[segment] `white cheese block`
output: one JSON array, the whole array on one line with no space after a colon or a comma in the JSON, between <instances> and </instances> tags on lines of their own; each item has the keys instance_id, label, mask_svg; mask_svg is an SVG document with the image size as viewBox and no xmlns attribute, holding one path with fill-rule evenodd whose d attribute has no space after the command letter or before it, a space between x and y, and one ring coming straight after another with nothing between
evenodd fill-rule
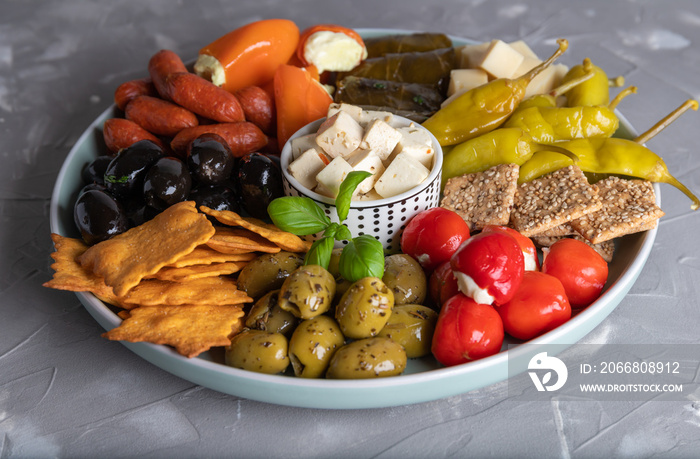
<instances>
[{"instance_id":1,"label":"white cheese block","mask_svg":"<svg viewBox=\"0 0 700 459\"><path fill-rule=\"evenodd\" d=\"M435 151L433 147L422 142L418 142L409 138L401 141L399 145L395 151L397 156L400 154L404 154L418 161L429 170L432 169L433 160Z\"/></svg>"},{"instance_id":2,"label":"white cheese block","mask_svg":"<svg viewBox=\"0 0 700 459\"><path fill-rule=\"evenodd\" d=\"M511 47L527 58L528 57L536 59L540 59L539 58L536 53L522 40L520 40L509 43Z\"/></svg>"},{"instance_id":3,"label":"white cheese block","mask_svg":"<svg viewBox=\"0 0 700 459\"><path fill-rule=\"evenodd\" d=\"M373 120L378 119L390 124L393 120L393 115L391 112L374 110L365 110L360 117L359 122L361 126L366 127L370 124Z\"/></svg>"},{"instance_id":4,"label":"white cheese block","mask_svg":"<svg viewBox=\"0 0 700 459\"><path fill-rule=\"evenodd\" d=\"M428 176L430 171L418 161L405 153L399 153L388 166L375 185L375 190L384 198L394 196L409 190L423 182Z\"/></svg>"},{"instance_id":5,"label":"white cheese block","mask_svg":"<svg viewBox=\"0 0 700 459\"><path fill-rule=\"evenodd\" d=\"M528 98L534 95L548 93L558 86L561 82L563 77L568 71L568 67L563 64L554 64L540 72L530 83L529 83L525 94L525 98Z\"/></svg>"},{"instance_id":6,"label":"white cheese block","mask_svg":"<svg viewBox=\"0 0 700 459\"><path fill-rule=\"evenodd\" d=\"M490 42L478 43L480 44L466 45L462 46L459 50L460 68L475 68L477 63L482 61L485 54L491 44Z\"/></svg>"},{"instance_id":7,"label":"white cheese block","mask_svg":"<svg viewBox=\"0 0 700 459\"><path fill-rule=\"evenodd\" d=\"M363 136L363 128L347 112L340 110L331 117L326 119L319 128L316 138L316 143L330 158L334 158L346 156L358 148Z\"/></svg>"},{"instance_id":8,"label":"white cheese block","mask_svg":"<svg viewBox=\"0 0 700 459\"><path fill-rule=\"evenodd\" d=\"M316 177L326 165L322 158L320 153L315 148L310 148L303 153L288 166L288 170L291 176L301 183L305 187L312 190L317 184Z\"/></svg>"},{"instance_id":9,"label":"white cheese block","mask_svg":"<svg viewBox=\"0 0 700 459\"><path fill-rule=\"evenodd\" d=\"M316 175L316 180L318 184L323 186L324 190L327 190L329 197L336 197L339 190L340 185L349 173L353 171L353 169L343 157L338 156L334 159Z\"/></svg>"},{"instance_id":10,"label":"white cheese block","mask_svg":"<svg viewBox=\"0 0 700 459\"><path fill-rule=\"evenodd\" d=\"M524 60L524 56L501 40L493 40L491 44L480 62L476 63L473 67L479 68L485 71L491 76L495 78L511 78Z\"/></svg>"},{"instance_id":11,"label":"white cheese block","mask_svg":"<svg viewBox=\"0 0 700 459\"><path fill-rule=\"evenodd\" d=\"M293 160L297 159L300 155L309 149L314 148L319 148L315 141L316 137L316 133L312 133L306 135L297 137L291 140L292 158Z\"/></svg>"},{"instance_id":12,"label":"white cheese block","mask_svg":"<svg viewBox=\"0 0 700 459\"><path fill-rule=\"evenodd\" d=\"M401 133L380 119L374 119L368 124L360 145L362 149L370 149L383 160L386 160L392 152L402 137Z\"/></svg>"},{"instance_id":13,"label":"white cheese block","mask_svg":"<svg viewBox=\"0 0 700 459\"><path fill-rule=\"evenodd\" d=\"M335 195L329 190L325 188L322 184L318 184L313 190L315 192L323 196L325 196L331 198L335 198Z\"/></svg>"},{"instance_id":14,"label":"white cheese block","mask_svg":"<svg viewBox=\"0 0 700 459\"><path fill-rule=\"evenodd\" d=\"M482 85L488 82L488 75L483 69L453 69L450 74L450 80L447 92L448 97L458 93L462 93L474 88Z\"/></svg>"},{"instance_id":15,"label":"white cheese block","mask_svg":"<svg viewBox=\"0 0 700 459\"><path fill-rule=\"evenodd\" d=\"M369 192L374 186L379 177L381 176L385 169L382 159L372 150L358 150L348 157L347 161L354 171L365 171L374 174L362 181L357 187L354 195L364 194Z\"/></svg>"},{"instance_id":16,"label":"white cheese block","mask_svg":"<svg viewBox=\"0 0 700 459\"><path fill-rule=\"evenodd\" d=\"M362 201L371 201L376 200L383 199L381 195L379 195L373 188L366 193L358 194L359 195L353 197L353 200Z\"/></svg>"},{"instance_id":17,"label":"white cheese block","mask_svg":"<svg viewBox=\"0 0 700 459\"><path fill-rule=\"evenodd\" d=\"M327 118L331 118L333 116L339 111L343 111L350 115L356 122L360 123L363 116L363 109L358 106L345 103L332 103L329 107L327 114Z\"/></svg>"}]
</instances>

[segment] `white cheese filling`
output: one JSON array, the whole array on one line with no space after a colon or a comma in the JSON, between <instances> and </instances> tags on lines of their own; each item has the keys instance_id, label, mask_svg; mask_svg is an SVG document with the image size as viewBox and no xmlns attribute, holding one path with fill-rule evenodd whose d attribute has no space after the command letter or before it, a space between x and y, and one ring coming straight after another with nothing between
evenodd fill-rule
<instances>
[{"instance_id":1,"label":"white cheese filling","mask_svg":"<svg viewBox=\"0 0 700 459\"><path fill-rule=\"evenodd\" d=\"M204 54L200 54L194 66L194 70L196 74L204 78L208 79L214 84L218 86L223 86L226 81L225 70L219 61L215 57Z\"/></svg>"},{"instance_id":2,"label":"white cheese filling","mask_svg":"<svg viewBox=\"0 0 700 459\"><path fill-rule=\"evenodd\" d=\"M495 299L492 295L490 295L486 289L479 287L471 277L463 273L455 271L454 274L457 280L459 289L462 293L471 298L478 303L491 305Z\"/></svg>"}]
</instances>

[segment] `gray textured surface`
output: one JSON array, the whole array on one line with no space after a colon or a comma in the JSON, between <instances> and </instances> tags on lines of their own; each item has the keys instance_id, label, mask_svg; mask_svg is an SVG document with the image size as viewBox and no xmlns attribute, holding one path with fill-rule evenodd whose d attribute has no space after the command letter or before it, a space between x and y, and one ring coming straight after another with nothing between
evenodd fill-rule
<instances>
[{"instance_id":1,"label":"gray textured surface","mask_svg":"<svg viewBox=\"0 0 700 459\"><path fill-rule=\"evenodd\" d=\"M446 32L479 40L523 38L542 54L558 36L570 39L571 47L563 61L573 66L587 55L611 74L623 74L640 92L626 99L620 109L641 132L688 97L700 98L700 4L696 0L648 1L435 1L353 1L256 0L179 2L165 1L0 1L0 396L0 457L221 457L425 457L432 456L559 457L697 457L700 446L700 403L692 395L682 402L583 402L552 397L550 402L516 402L508 400L505 383L431 403L380 410L326 411L278 407L216 393L170 375L136 357L123 346L100 338L101 329L72 294L41 288L51 275L48 213L51 191L61 163L86 126L109 105L118 83L144 74L148 57L160 48L169 48L184 56L195 56L198 48L229 30L258 18L281 17L292 19L302 27L323 21L357 27L387 27ZM697 343L700 339L698 231L700 212L690 212L688 199L670 186L662 185L663 218L651 257L632 290L615 311L583 341L594 343ZM649 144L689 188L699 192L698 113L689 113Z\"/></svg>"}]
</instances>

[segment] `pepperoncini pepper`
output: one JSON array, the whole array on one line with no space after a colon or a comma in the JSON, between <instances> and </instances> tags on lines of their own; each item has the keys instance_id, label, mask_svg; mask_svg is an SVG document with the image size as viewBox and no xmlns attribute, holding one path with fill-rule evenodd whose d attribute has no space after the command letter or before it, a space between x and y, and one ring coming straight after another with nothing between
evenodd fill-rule
<instances>
[{"instance_id":1,"label":"pepperoncini pepper","mask_svg":"<svg viewBox=\"0 0 700 459\"><path fill-rule=\"evenodd\" d=\"M519 127L532 136L535 141L542 143L552 143L558 141L582 138L611 137L619 127L619 120L614 111L618 103L628 94L636 92L636 87L630 87L623 91L607 106L549 107L532 107L516 111L503 126L508 127Z\"/></svg>"},{"instance_id":2,"label":"pepperoncini pepper","mask_svg":"<svg viewBox=\"0 0 700 459\"><path fill-rule=\"evenodd\" d=\"M610 80L604 71L599 67L594 65L589 58L585 58L582 64L571 67L561 81L565 83L586 73L593 73L593 77L586 82L573 88L565 93L567 100L567 105L571 107L580 106L592 106L607 105L610 101L609 90Z\"/></svg>"},{"instance_id":3,"label":"pepperoncini pepper","mask_svg":"<svg viewBox=\"0 0 700 459\"><path fill-rule=\"evenodd\" d=\"M444 155L442 173L442 180L443 186L449 178L471 173L481 172L500 164L509 163L521 165L530 159L536 151L545 149L557 151L574 158L569 152L556 146L542 145L534 141L531 136L519 128L501 128L466 141L454 147Z\"/></svg>"},{"instance_id":4,"label":"pepperoncini pepper","mask_svg":"<svg viewBox=\"0 0 700 459\"><path fill-rule=\"evenodd\" d=\"M561 106L560 99L564 93L594 76L595 75L591 72L569 80L568 82L562 84L545 94L536 94L522 101L518 106L514 112L514 116L519 111L532 107L554 107Z\"/></svg>"},{"instance_id":5,"label":"pepperoncini pepper","mask_svg":"<svg viewBox=\"0 0 700 459\"><path fill-rule=\"evenodd\" d=\"M700 205L700 200L684 185L671 174L662 158L646 147L632 140L619 138L599 139L579 139L558 143L557 145L577 155L579 159L578 165L583 172L598 174L618 174L672 185L681 191L693 201L691 209L696 210Z\"/></svg>"},{"instance_id":6,"label":"pepperoncini pepper","mask_svg":"<svg viewBox=\"0 0 700 459\"><path fill-rule=\"evenodd\" d=\"M551 57L525 74L515 79L499 78L468 91L458 97L448 105L438 111L422 124L437 138L441 146L454 145L474 138L493 130L503 124L506 120L515 110L524 97L526 88L532 79L549 66L568 48L568 41L564 39L558 40L559 48Z\"/></svg>"},{"instance_id":7,"label":"pepperoncini pepper","mask_svg":"<svg viewBox=\"0 0 700 459\"><path fill-rule=\"evenodd\" d=\"M563 168L575 164L576 161L570 157L558 151L546 150L534 152L531 158L521 165L519 171L518 184L525 183Z\"/></svg>"}]
</instances>

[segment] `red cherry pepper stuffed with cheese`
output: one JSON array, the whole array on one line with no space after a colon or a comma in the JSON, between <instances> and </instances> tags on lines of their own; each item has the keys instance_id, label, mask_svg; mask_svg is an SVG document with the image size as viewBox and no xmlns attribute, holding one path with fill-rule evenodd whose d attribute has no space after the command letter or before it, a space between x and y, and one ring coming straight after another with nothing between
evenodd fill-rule
<instances>
[{"instance_id":1,"label":"red cherry pepper stuffed with cheese","mask_svg":"<svg viewBox=\"0 0 700 459\"><path fill-rule=\"evenodd\" d=\"M526 271L521 285L512 299L496 308L503 321L505 332L518 339L529 340L557 327L570 319L572 311L563 286L558 279L550 275L535 271Z\"/></svg>"},{"instance_id":2,"label":"red cherry pepper stuffed with cheese","mask_svg":"<svg viewBox=\"0 0 700 459\"><path fill-rule=\"evenodd\" d=\"M457 294L445 302L439 315L434 332L431 346L431 350L436 359L445 366L451 366L483 358L498 353L501 349L504 337L503 323L499 315L492 306L478 303L462 294Z\"/></svg>"},{"instance_id":3,"label":"red cherry pepper stuffed with cheese","mask_svg":"<svg viewBox=\"0 0 700 459\"><path fill-rule=\"evenodd\" d=\"M459 285L460 291L480 303L487 304L503 304L511 299L522 282L524 270L524 258L521 248L513 237L502 232L483 232L469 238L455 253L451 259L451 264Z\"/></svg>"},{"instance_id":4,"label":"red cherry pepper stuffed with cheese","mask_svg":"<svg viewBox=\"0 0 700 459\"><path fill-rule=\"evenodd\" d=\"M503 232L512 236L521 247L524 257L524 266L526 271L538 271L540 268L539 258L538 257L536 248L532 240L514 229L509 227L497 225L488 225L483 228L482 232Z\"/></svg>"},{"instance_id":5,"label":"red cherry pepper stuffed with cheese","mask_svg":"<svg viewBox=\"0 0 700 459\"><path fill-rule=\"evenodd\" d=\"M401 246L402 252L411 256L417 260L425 270L431 271L451 257L464 241L468 239L470 234L468 225L458 213L441 207L436 207L420 212L411 219L404 230L401 237Z\"/></svg>"},{"instance_id":6,"label":"red cherry pepper stuffed with cheese","mask_svg":"<svg viewBox=\"0 0 700 459\"><path fill-rule=\"evenodd\" d=\"M559 240L547 249L543 249L544 257L542 267L542 272L549 274L559 279L563 285L572 308L577 309L587 307L600 296L608 278L608 264L596 251L585 243L579 240L567 238Z\"/></svg>"}]
</instances>

